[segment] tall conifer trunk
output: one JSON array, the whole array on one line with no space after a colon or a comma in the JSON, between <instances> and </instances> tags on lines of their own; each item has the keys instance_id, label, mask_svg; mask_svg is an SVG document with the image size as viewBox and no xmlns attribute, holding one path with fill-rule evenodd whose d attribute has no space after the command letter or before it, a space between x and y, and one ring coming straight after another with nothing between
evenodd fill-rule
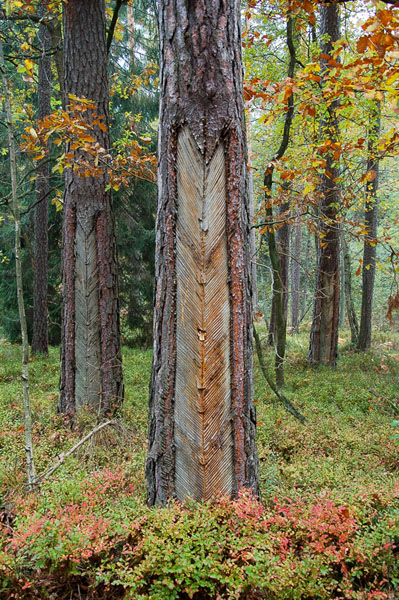
<instances>
[{"instance_id":1,"label":"tall conifer trunk","mask_svg":"<svg viewBox=\"0 0 399 600\"><path fill-rule=\"evenodd\" d=\"M280 268L280 274L273 273L273 276L280 276L282 291L282 309L284 322L287 322L288 298L289 284L290 230L290 225L285 223L275 232L277 252ZM273 296L269 330L269 345L275 345L278 339L277 332L278 325L277 325L275 297ZM290 208L289 202L284 202L280 207L278 213L280 220L284 214L287 219L287 214Z\"/></svg>"},{"instance_id":2,"label":"tall conifer trunk","mask_svg":"<svg viewBox=\"0 0 399 600\"><path fill-rule=\"evenodd\" d=\"M310 337L309 356L309 362L316 364L322 363L330 365L336 365L338 341L339 301L339 228L336 221L338 204L340 200L338 179L339 175L339 168L332 149L325 153L326 164L325 173L321 176L319 212L320 219L319 242L313 318ZM339 16L339 6L335 4L322 4L321 9L321 20L320 33L322 40L321 49L322 55L332 55L334 42L338 40L340 35ZM326 109L320 123L321 135L321 140L330 139L333 147L337 136L337 118L336 114L337 104L334 100ZM321 62L323 77L328 73L329 66L327 58L323 58Z\"/></svg>"},{"instance_id":3,"label":"tall conifer trunk","mask_svg":"<svg viewBox=\"0 0 399 600\"><path fill-rule=\"evenodd\" d=\"M159 190L157 224L156 285L153 362L150 393L148 477L148 500L150 504L164 504L170 497L204 499L212 497L218 490L233 496L244 486L258 492L255 441L255 412L252 395L252 304L247 157L243 103L240 22L240 5L238 0L160 0L159 19L161 58L161 94L159 156Z\"/></svg>"},{"instance_id":4,"label":"tall conifer trunk","mask_svg":"<svg viewBox=\"0 0 399 600\"><path fill-rule=\"evenodd\" d=\"M347 242L346 242L344 234L342 233L341 239L343 258L345 293L345 300L346 308L351 334L351 344L356 345L358 338L358 334L359 328L354 305L352 290L352 272L350 252Z\"/></svg>"},{"instance_id":5,"label":"tall conifer trunk","mask_svg":"<svg viewBox=\"0 0 399 600\"><path fill-rule=\"evenodd\" d=\"M34 299L33 320L32 353L48 354L48 306L47 301L48 279L48 198L50 187L49 179L50 173L49 163L46 161L38 165L36 184L36 203L34 213ZM37 119L41 120L51 112L51 59L49 54L52 44L50 32L46 24L41 23L39 27L39 40L41 51L41 56L39 62L38 105Z\"/></svg>"},{"instance_id":6,"label":"tall conifer trunk","mask_svg":"<svg viewBox=\"0 0 399 600\"><path fill-rule=\"evenodd\" d=\"M377 223L378 203L377 195L379 176L379 161L376 155L377 144L380 132L381 122L381 103L377 101L370 117L370 123L368 145L368 151L367 168L368 180L366 184L365 223L365 227L368 232L364 239L363 259L362 270L362 299L360 324L357 348L362 351L366 351L370 349L371 342L372 322L372 310L374 289L376 252Z\"/></svg>"},{"instance_id":7,"label":"tall conifer trunk","mask_svg":"<svg viewBox=\"0 0 399 600\"><path fill-rule=\"evenodd\" d=\"M123 394L120 341L116 247L110 190L106 192L107 180L106 175L83 177L70 168L65 171L64 215L63 226L63 304L62 311L63 327L59 410L72 415L83 406L91 406L100 413L113 412L122 400ZM97 114L105 125L105 130L95 127L96 142L105 149L109 149L108 114L108 87L104 0L69 0L64 6L64 53L65 89L67 104L70 95L88 99L95 104ZM85 155L78 148L74 153L75 163ZM93 117L88 110L85 116L88 121Z\"/></svg>"},{"instance_id":8,"label":"tall conifer trunk","mask_svg":"<svg viewBox=\"0 0 399 600\"><path fill-rule=\"evenodd\" d=\"M293 248L291 260L291 323L292 331L297 333L299 329L300 303L300 295L301 291L300 286L300 274L302 239L302 222L300 216L297 216L295 222L293 241Z\"/></svg>"}]
</instances>

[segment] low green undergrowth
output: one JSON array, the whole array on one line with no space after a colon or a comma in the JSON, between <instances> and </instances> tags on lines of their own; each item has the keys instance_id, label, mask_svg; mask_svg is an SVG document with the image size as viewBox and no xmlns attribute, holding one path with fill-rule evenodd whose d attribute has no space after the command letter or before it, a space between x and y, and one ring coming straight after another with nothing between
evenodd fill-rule
<instances>
[{"instance_id":1,"label":"low green undergrowth","mask_svg":"<svg viewBox=\"0 0 399 600\"><path fill-rule=\"evenodd\" d=\"M258 445L262 505L245 492L234 502L218 496L212 503L187 506L174 503L166 509L148 509L145 504L145 465L148 382L152 353L127 348L124 353L126 397L122 412L123 430L104 430L70 458L34 494L26 494L22 398L20 387L20 347L0 342L0 598L12 598L173 599L331 599L392 599L399 596L399 528L398 445L391 425L398 409L399 337L378 332L372 353L358 355L342 335L337 369L309 368L306 362L307 336L289 337L285 392L307 418L306 426L294 420L274 399L255 365L255 394L258 416ZM62 417L56 415L59 349L52 349L48 359L33 359L30 366L34 444L38 472L43 472L93 426L90 414L82 414L74 432L66 427ZM272 369L272 353L266 357Z\"/></svg>"}]
</instances>

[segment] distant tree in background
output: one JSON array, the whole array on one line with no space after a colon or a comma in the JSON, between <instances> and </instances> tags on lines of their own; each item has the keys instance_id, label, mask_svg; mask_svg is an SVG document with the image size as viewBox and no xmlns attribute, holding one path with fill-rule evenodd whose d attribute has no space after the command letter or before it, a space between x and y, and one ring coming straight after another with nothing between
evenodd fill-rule
<instances>
[{"instance_id":1,"label":"distant tree in background","mask_svg":"<svg viewBox=\"0 0 399 600\"><path fill-rule=\"evenodd\" d=\"M39 353L48 354L48 215L48 208L50 189L50 165L46 156L38 165L36 184L36 202L34 212L34 294L32 336L32 353ZM51 112L51 59L50 54L52 43L50 32L46 23L42 22L39 26L38 38L41 55L39 61L38 102L37 118L41 120Z\"/></svg>"},{"instance_id":2,"label":"distant tree in background","mask_svg":"<svg viewBox=\"0 0 399 600\"><path fill-rule=\"evenodd\" d=\"M381 102L375 101L370 112L370 125L368 133L368 149L365 192L366 192L365 210L364 219L367 232L364 239L364 243L362 269L362 298L360 324L357 348L362 351L366 351L370 349L371 342L372 322L372 313L376 264L376 260L378 205L378 200L377 196L379 177L379 159L377 155L377 148L381 127Z\"/></svg>"},{"instance_id":3,"label":"distant tree in background","mask_svg":"<svg viewBox=\"0 0 399 600\"><path fill-rule=\"evenodd\" d=\"M338 137L337 108L338 104L335 99L330 105L324 108L324 114L321 119L320 128L322 139L327 139L331 141L331 148L325 153L326 167L320 178L320 198L318 210L320 219L318 253L313 319L310 336L309 357L309 362L315 364L322 363L335 366L337 356L338 342L339 296L339 226L337 222L337 214L340 201L339 182L339 167L333 151L334 144ZM329 60L326 56L332 56L333 45L340 37L340 29L339 4L323 4L320 9L321 17L320 33L322 58L321 63L322 75L327 75L329 68Z\"/></svg>"},{"instance_id":4,"label":"distant tree in background","mask_svg":"<svg viewBox=\"0 0 399 600\"><path fill-rule=\"evenodd\" d=\"M111 141L119 150L132 139L146 138L148 151L157 152L157 122L159 111L159 93L155 81L158 74L158 35L154 2L150 0L140 0L121 8L118 21L119 30L113 41L109 54L112 110L111 117ZM155 245L155 225L157 189L155 184L132 177L129 187L114 193L119 269L122 338L124 343L148 347L152 346L152 335Z\"/></svg>"}]
</instances>

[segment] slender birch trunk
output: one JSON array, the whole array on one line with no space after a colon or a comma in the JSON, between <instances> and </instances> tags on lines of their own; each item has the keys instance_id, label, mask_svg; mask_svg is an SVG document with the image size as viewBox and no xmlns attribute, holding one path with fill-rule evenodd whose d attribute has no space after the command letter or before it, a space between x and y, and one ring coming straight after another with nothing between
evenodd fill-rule
<instances>
[{"instance_id":1,"label":"slender birch trunk","mask_svg":"<svg viewBox=\"0 0 399 600\"><path fill-rule=\"evenodd\" d=\"M21 229L20 214L17 193L17 176L15 144L14 134L12 120L12 110L7 78L5 68L3 49L3 45L0 39L0 67L6 108L8 137L10 158L10 168L13 214L15 226L15 256L17 296L22 342L22 371L21 375L22 379L24 411L25 441L25 449L27 465L28 486L30 490L33 488L37 478L34 461L32 434L32 422L30 405L29 386L29 371L28 367L29 359L29 348L26 317L23 293L23 286L21 256Z\"/></svg>"}]
</instances>

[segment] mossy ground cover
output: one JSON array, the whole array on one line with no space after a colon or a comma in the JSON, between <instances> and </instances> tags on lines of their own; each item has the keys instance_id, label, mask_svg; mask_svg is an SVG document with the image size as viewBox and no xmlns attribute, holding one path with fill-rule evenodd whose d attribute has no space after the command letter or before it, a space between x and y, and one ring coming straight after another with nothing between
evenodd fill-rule
<instances>
[{"instance_id":1,"label":"mossy ground cover","mask_svg":"<svg viewBox=\"0 0 399 600\"><path fill-rule=\"evenodd\" d=\"M337 369L311 368L306 363L307 335L292 336L288 341L285 393L307 419L305 426L292 418L274 398L255 363L255 394L258 416L258 443L262 505L245 494L234 503L220 497L213 503L189 507L174 504L167 509L148 509L145 504L145 474L147 405L151 352L129 349L124 351L125 402L122 411L123 429L105 430L70 458L32 495L24 489L25 469L22 394L20 386L20 347L0 342L0 489L3 524L0 539L0 598L152 598L156 599L271 598L315 599L342 598L399 598L399 446L392 438L396 404L399 408L399 337L388 332L375 334L373 352L358 355L348 344L349 335L343 332L340 339L340 354ZM37 470L41 474L94 425L90 413L81 414L74 432L66 427L62 417L56 414L59 359L59 349L52 349L48 359L33 358L29 367ZM271 352L267 356L271 368L273 360Z\"/></svg>"}]
</instances>

